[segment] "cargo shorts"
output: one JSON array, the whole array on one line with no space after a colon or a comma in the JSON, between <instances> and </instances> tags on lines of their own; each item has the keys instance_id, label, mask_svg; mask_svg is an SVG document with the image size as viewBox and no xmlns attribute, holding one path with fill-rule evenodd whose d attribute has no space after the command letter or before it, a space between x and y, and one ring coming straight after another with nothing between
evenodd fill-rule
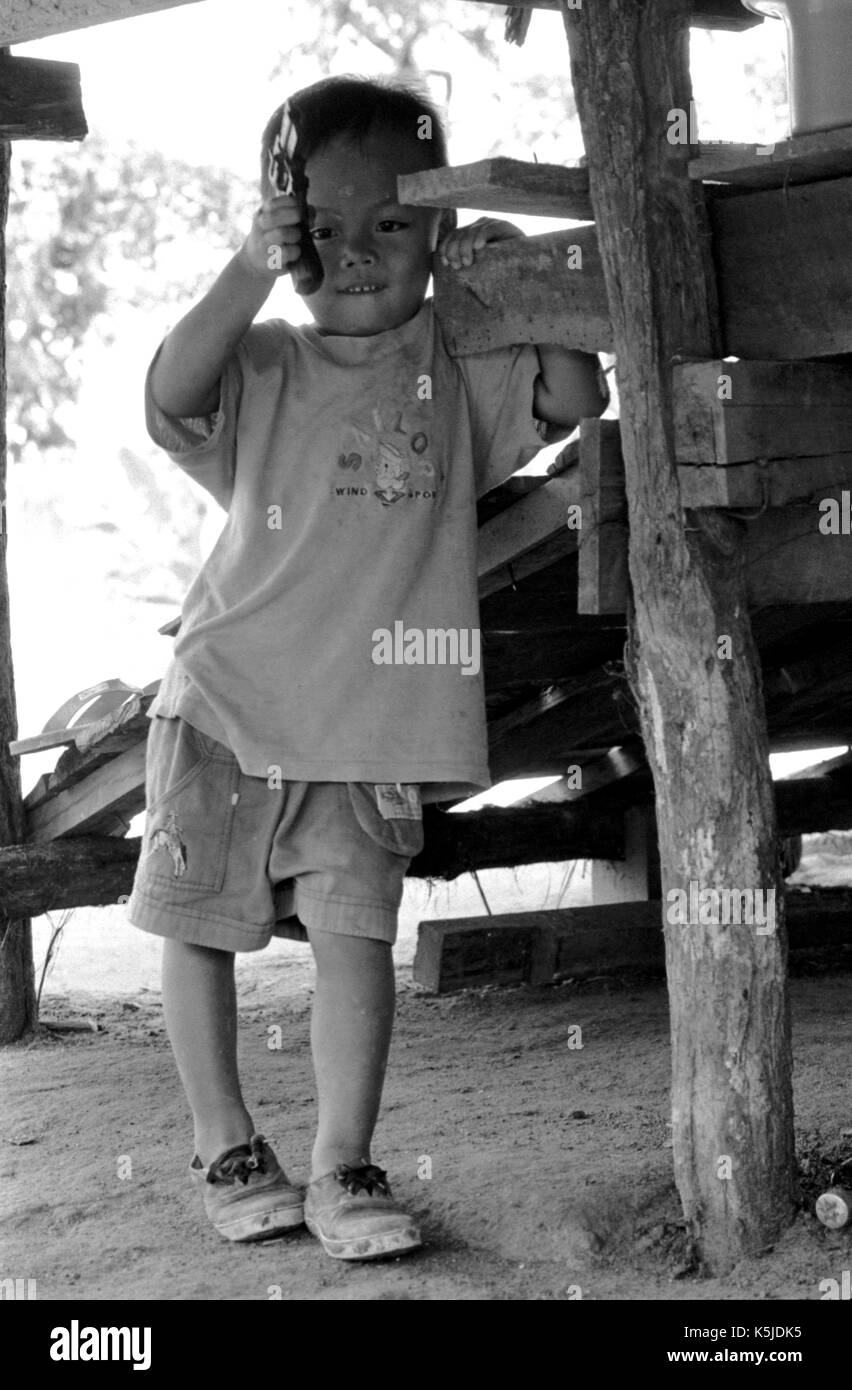
<instances>
[{"instance_id":1,"label":"cargo shorts","mask_svg":"<svg viewBox=\"0 0 852 1390\"><path fill-rule=\"evenodd\" d=\"M127 916L135 926L158 935L228 951L253 951L265 947L273 935L307 941L307 928L394 942L405 871L424 843L420 791L416 785L293 781L270 787L266 779L244 775L232 751L181 719L157 716L151 720L146 755L146 826Z\"/></svg>"}]
</instances>

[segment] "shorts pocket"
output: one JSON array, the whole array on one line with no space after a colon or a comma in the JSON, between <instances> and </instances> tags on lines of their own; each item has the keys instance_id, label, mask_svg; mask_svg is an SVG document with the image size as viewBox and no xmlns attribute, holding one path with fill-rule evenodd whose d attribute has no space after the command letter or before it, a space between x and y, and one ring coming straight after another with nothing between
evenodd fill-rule
<instances>
[{"instance_id":1,"label":"shorts pocket","mask_svg":"<svg viewBox=\"0 0 852 1390\"><path fill-rule=\"evenodd\" d=\"M353 809L360 826L373 841L391 852L411 858L419 854L423 847L424 837L419 787L404 783L402 800L406 815L383 814L379 808L379 794L375 785L368 783L347 783ZM394 810L386 797L384 803L386 810Z\"/></svg>"},{"instance_id":2,"label":"shorts pocket","mask_svg":"<svg viewBox=\"0 0 852 1390\"><path fill-rule=\"evenodd\" d=\"M181 720L156 717L153 723L148 746L148 801L143 849L145 885L168 891L220 891L224 883L241 771L234 755Z\"/></svg>"}]
</instances>

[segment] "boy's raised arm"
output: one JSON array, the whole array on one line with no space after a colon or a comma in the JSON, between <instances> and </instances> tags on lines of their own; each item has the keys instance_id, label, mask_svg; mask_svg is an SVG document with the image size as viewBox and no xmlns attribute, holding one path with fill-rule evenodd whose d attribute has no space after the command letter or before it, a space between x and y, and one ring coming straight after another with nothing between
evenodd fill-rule
<instances>
[{"instance_id":1,"label":"boy's raised arm","mask_svg":"<svg viewBox=\"0 0 852 1390\"><path fill-rule=\"evenodd\" d=\"M265 202L254 217L248 238L201 300L178 323L166 337L151 375L151 390L157 406L168 415L185 417L209 414L219 405L219 380L226 363L267 298L277 278L299 258L300 214L295 198L279 194ZM270 255L272 248L280 248L280 254Z\"/></svg>"}]
</instances>

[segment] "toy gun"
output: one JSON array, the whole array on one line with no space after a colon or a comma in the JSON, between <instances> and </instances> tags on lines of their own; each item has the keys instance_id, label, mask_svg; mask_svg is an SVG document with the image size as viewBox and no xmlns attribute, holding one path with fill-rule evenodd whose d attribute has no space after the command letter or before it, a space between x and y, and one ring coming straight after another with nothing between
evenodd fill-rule
<instances>
[{"instance_id":1,"label":"toy gun","mask_svg":"<svg viewBox=\"0 0 852 1390\"><path fill-rule=\"evenodd\" d=\"M282 112L281 126L270 149L268 169L268 176L276 191L297 198L300 215L300 257L290 268L294 287L299 294L307 296L316 292L322 284L324 274L318 253L310 235L308 221L307 198L308 181L305 174L305 162L298 152L298 133L294 116L289 102L285 102Z\"/></svg>"}]
</instances>

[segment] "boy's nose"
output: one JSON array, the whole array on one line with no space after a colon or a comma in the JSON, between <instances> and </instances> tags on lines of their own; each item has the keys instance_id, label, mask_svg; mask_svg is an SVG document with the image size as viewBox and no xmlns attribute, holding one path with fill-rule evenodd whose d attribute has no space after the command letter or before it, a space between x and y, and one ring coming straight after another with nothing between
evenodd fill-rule
<instances>
[{"instance_id":1,"label":"boy's nose","mask_svg":"<svg viewBox=\"0 0 852 1390\"><path fill-rule=\"evenodd\" d=\"M376 259L375 249L370 239L365 236L353 236L346 240L341 249L341 261L344 266L350 266L354 264L373 264Z\"/></svg>"}]
</instances>

